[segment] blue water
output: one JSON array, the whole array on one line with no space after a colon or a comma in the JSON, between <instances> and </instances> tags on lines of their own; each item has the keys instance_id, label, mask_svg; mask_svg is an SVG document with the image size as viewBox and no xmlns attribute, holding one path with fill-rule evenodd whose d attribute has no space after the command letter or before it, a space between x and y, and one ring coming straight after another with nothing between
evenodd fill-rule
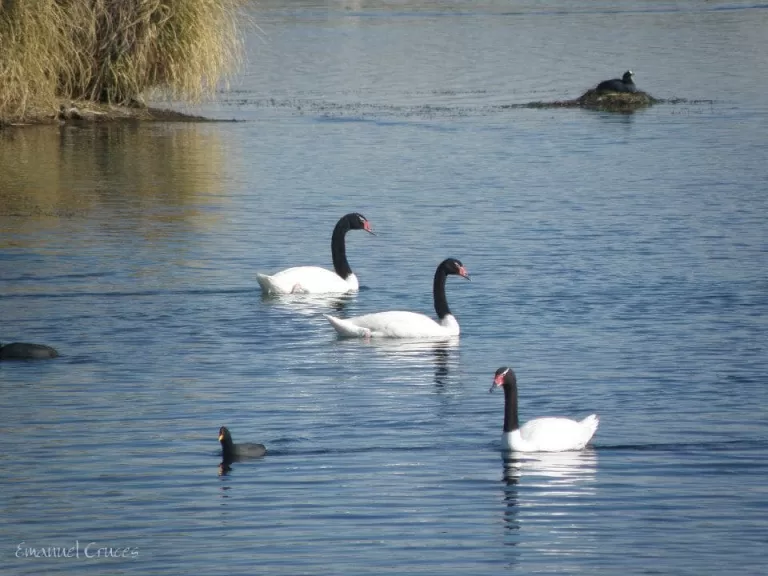
<instances>
[{"instance_id":1,"label":"blue water","mask_svg":"<svg viewBox=\"0 0 768 576\"><path fill-rule=\"evenodd\" d=\"M763 48L768 9L746 3L420 3L266 2L253 11L262 30L248 35L248 65L201 111L239 123L77 127L29 127L0 133L0 340L42 342L61 350L56 361L0 363L0 572L10 574L653 574L765 574L768 545L767 206L768 63ZM321 314L353 315L395 308L432 313L431 282L436 264L449 255L463 260L473 282L449 277L447 294L463 335L449 344L339 341ZM601 415L592 447L574 454L530 455L505 464L499 453L504 398L487 392L495 369L513 365L519 380L521 417ZM330 233L338 217L351 210L366 214L378 235L350 232L347 256L363 287L356 297L263 299L254 275L300 264L330 265ZM630 67L638 84L660 98L687 98L630 115L508 107L532 101L569 98ZM263 442L270 454L220 475L217 431L224 424L238 441ZM74 548L73 557L39 558L53 547Z\"/></svg>"}]
</instances>

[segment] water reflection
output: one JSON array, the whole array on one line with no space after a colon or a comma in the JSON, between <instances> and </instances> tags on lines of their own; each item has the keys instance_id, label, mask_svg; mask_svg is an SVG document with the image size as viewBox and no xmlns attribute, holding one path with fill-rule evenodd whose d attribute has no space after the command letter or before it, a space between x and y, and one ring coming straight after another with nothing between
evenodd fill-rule
<instances>
[{"instance_id":1,"label":"water reflection","mask_svg":"<svg viewBox=\"0 0 768 576\"><path fill-rule=\"evenodd\" d=\"M200 202L217 204L225 201L222 174L226 173L228 153L217 129L201 124L142 125L131 123L109 123L83 127L67 126L42 126L0 131L0 216L15 216L23 218L10 220L11 232L22 232L27 217L51 217L50 226L58 226L56 219L97 215L108 227L150 235L167 234L169 220L210 224L219 221L215 211L199 212L195 209ZM138 200L142 209L136 210Z\"/></svg>"},{"instance_id":2,"label":"water reflection","mask_svg":"<svg viewBox=\"0 0 768 576\"><path fill-rule=\"evenodd\" d=\"M513 532L520 530L520 523L518 517L518 510L519 512L518 501L519 496L517 486L519 477L516 475L507 475L505 468L504 480L506 484L504 488L504 509L503 513L504 517L504 525L508 531ZM518 542L514 540L510 543L515 546Z\"/></svg>"},{"instance_id":3,"label":"water reflection","mask_svg":"<svg viewBox=\"0 0 768 576\"><path fill-rule=\"evenodd\" d=\"M343 312L348 305L355 297L354 293L337 295L329 294L287 294L283 295L265 294L262 292L261 297L264 304L280 309L306 316L319 316L322 314L335 314Z\"/></svg>"},{"instance_id":4,"label":"water reflection","mask_svg":"<svg viewBox=\"0 0 768 576\"><path fill-rule=\"evenodd\" d=\"M593 479L596 473L597 459L597 454L592 448L579 451L548 453L523 453L508 452L502 453L504 465L504 480L508 483L514 483L523 482L528 486L541 488L571 486L575 487ZM576 492L583 492L589 486L580 486ZM557 489L557 495L572 494Z\"/></svg>"},{"instance_id":5,"label":"water reflection","mask_svg":"<svg viewBox=\"0 0 768 576\"><path fill-rule=\"evenodd\" d=\"M459 337L439 340L419 339L399 339L381 338L340 340L339 342L356 346L365 346L374 350L376 354L396 361L399 366L410 365L416 368L434 365L434 382L437 389L442 391L447 386L451 371L456 369L458 362Z\"/></svg>"},{"instance_id":6,"label":"water reflection","mask_svg":"<svg viewBox=\"0 0 768 576\"><path fill-rule=\"evenodd\" d=\"M368 346L382 353L395 355L402 358L433 356L445 359L449 356L450 350L458 349L459 343L459 337L453 337L445 339L422 339L380 338L358 339L350 339L349 342Z\"/></svg>"},{"instance_id":7,"label":"water reflection","mask_svg":"<svg viewBox=\"0 0 768 576\"><path fill-rule=\"evenodd\" d=\"M552 523L551 529L555 530L563 523L559 518L566 514L563 507L585 505L579 498L594 493L593 482L596 473L597 455L592 449L575 452L545 453L524 454L508 452L503 454L504 508L504 521L507 531L516 533L524 527L526 518L538 522ZM517 544L516 539L509 544Z\"/></svg>"},{"instance_id":8,"label":"water reflection","mask_svg":"<svg viewBox=\"0 0 768 576\"><path fill-rule=\"evenodd\" d=\"M443 390L448 384L449 372L450 350L453 349L457 349L457 346L448 346L443 343L443 345L434 346L433 352L435 361L435 368L434 379L437 390Z\"/></svg>"}]
</instances>

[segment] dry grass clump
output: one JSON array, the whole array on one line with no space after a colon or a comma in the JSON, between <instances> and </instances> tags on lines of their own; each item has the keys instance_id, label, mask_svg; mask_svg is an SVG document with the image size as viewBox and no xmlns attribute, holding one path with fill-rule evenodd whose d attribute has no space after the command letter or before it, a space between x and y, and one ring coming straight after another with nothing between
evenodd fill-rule
<instances>
[{"instance_id":1,"label":"dry grass clump","mask_svg":"<svg viewBox=\"0 0 768 576\"><path fill-rule=\"evenodd\" d=\"M59 62L58 54L60 50L62 15L59 5L54 2L23 2L3 0L0 6L0 120L22 117L29 106L54 106L57 80L63 62Z\"/></svg>"},{"instance_id":2,"label":"dry grass clump","mask_svg":"<svg viewBox=\"0 0 768 576\"><path fill-rule=\"evenodd\" d=\"M217 83L235 69L241 52L240 22L246 21L241 11L245 0L0 0L0 120L21 118L38 108L56 109L58 100L65 99L86 100L124 104L151 90L158 90L173 98L197 100L214 89Z\"/></svg>"}]
</instances>

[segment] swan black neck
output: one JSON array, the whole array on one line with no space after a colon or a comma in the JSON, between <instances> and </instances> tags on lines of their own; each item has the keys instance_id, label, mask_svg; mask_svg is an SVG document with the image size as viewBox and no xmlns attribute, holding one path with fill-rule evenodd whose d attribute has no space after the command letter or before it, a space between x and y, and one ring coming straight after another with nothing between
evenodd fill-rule
<instances>
[{"instance_id":1,"label":"swan black neck","mask_svg":"<svg viewBox=\"0 0 768 576\"><path fill-rule=\"evenodd\" d=\"M226 463L230 463L236 461L236 449L231 436L227 435L221 440L222 452L222 460Z\"/></svg>"},{"instance_id":2,"label":"swan black neck","mask_svg":"<svg viewBox=\"0 0 768 576\"><path fill-rule=\"evenodd\" d=\"M505 411L503 431L506 433L519 429L518 400L516 381L505 378L503 385L503 387L505 398Z\"/></svg>"},{"instance_id":3,"label":"swan black neck","mask_svg":"<svg viewBox=\"0 0 768 576\"><path fill-rule=\"evenodd\" d=\"M433 298L435 311L439 319L442 319L451 313L450 309L447 302L445 287L446 285L447 273L442 263L437 269L435 273L433 285Z\"/></svg>"},{"instance_id":4,"label":"swan black neck","mask_svg":"<svg viewBox=\"0 0 768 576\"><path fill-rule=\"evenodd\" d=\"M332 260L335 272L343 279L347 279L352 273L346 256L345 235L351 228L349 220L346 216L338 221L333 231L331 243Z\"/></svg>"}]
</instances>

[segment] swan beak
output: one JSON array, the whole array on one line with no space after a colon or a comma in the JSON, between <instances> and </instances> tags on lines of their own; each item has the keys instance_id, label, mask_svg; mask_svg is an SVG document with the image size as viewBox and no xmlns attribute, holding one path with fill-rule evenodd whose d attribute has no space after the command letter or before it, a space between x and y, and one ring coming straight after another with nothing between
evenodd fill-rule
<instances>
[{"instance_id":1,"label":"swan beak","mask_svg":"<svg viewBox=\"0 0 768 576\"><path fill-rule=\"evenodd\" d=\"M491 393L498 387L504 386L503 385L504 374L501 374L496 376L495 375L494 381L490 389L489 388L489 393Z\"/></svg>"},{"instance_id":2,"label":"swan beak","mask_svg":"<svg viewBox=\"0 0 768 576\"><path fill-rule=\"evenodd\" d=\"M220 434L218 438L218 441L221 442L224 440L224 435L222 434Z\"/></svg>"},{"instance_id":3,"label":"swan beak","mask_svg":"<svg viewBox=\"0 0 768 576\"><path fill-rule=\"evenodd\" d=\"M469 274L466 269L463 266L459 268L459 275L470 281L471 281L470 275Z\"/></svg>"},{"instance_id":4,"label":"swan beak","mask_svg":"<svg viewBox=\"0 0 768 576\"><path fill-rule=\"evenodd\" d=\"M363 226L365 231L375 236L377 235L375 233L372 229L370 223L366 221Z\"/></svg>"}]
</instances>

